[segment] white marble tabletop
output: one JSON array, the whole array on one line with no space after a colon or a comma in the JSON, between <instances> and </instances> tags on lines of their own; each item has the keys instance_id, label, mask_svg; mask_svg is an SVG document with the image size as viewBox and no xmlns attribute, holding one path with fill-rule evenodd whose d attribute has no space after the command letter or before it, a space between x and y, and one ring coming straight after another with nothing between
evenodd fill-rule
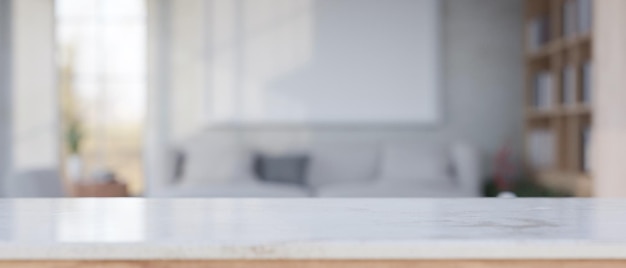
<instances>
[{"instance_id":1,"label":"white marble tabletop","mask_svg":"<svg viewBox=\"0 0 626 268\"><path fill-rule=\"evenodd\" d=\"M226 259L518 259L626 259L626 200L562 199L5 199L0 201L0 259L21 260L25 259L104 260L188 259L199 260Z\"/></svg>"}]
</instances>

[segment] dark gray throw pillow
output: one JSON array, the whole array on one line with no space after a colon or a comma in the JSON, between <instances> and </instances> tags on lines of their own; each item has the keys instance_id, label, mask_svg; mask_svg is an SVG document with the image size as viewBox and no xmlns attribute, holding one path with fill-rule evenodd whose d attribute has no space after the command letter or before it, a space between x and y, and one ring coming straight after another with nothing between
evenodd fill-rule
<instances>
[{"instance_id":1,"label":"dark gray throw pillow","mask_svg":"<svg viewBox=\"0 0 626 268\"><path fill-rule=\"evenodd\" d=\"M255 158L254 165L255 172L258 178L263 181L294 184L301 185L306 185L306 173L309 161L309 157L305 155L296 155L274 156L265 155L261 154L257 154Z\"/></svg>"},{"instance_id":2,"label":"dark gray throw pillow","mask_svg":"<svg viewBox=\"0 0 626 268\"><path fill-rule=\"evenodd\" d=\"M174 158L173 177L173 182L180 182L182 179L184 175L184 171L185 163L186 158L185 153L179 150L175 152L173 158Z\"/></svg>"}]
</instances>

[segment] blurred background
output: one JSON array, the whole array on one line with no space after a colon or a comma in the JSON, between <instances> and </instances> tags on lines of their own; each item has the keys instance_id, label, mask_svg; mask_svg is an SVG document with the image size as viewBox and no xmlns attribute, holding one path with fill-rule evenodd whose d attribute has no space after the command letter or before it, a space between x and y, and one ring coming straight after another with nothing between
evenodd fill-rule
<instances>
[{"instance_id":1,"label":"blurred background","mask_svg":"<svg viewBox=\"0 0 626 268\"><path fill-rule=\"evenodd\" d=\"M342 197L626 196L626 170L617 159L626 159L624 101L620 92L626 60L621 44L626 42L620 1L568 0L19 0L0 0L0 194L5 197Z\"/></svg>"}]
</instances>

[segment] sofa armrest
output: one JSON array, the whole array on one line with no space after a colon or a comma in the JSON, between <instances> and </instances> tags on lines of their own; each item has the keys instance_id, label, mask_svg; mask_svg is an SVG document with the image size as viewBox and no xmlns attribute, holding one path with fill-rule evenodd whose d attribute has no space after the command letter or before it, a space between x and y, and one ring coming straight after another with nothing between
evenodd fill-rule
<instances>
[{"instance_id":1,"label":"sofa armrest","mask_svg":"<svg viewBox=\"0 0 626 268\"><path fill-rule=\"evenodd\" d=\"M148 197L156 196L154 194L170 188L177 182L175 177L176 161L177 150L169 148L159 148L157 149L149 150L144 160L145 178L145 188L144 195Z\"/></svg>"},{"instance_id":2,"label":"sofa armrest","mask_svg":"<svg viewBox=\"0 0 626 268\"><path fill-rule=\"evenodd\" d=\"M456 180L463 192L469 197L478 197L482 195L482 174L483 176L482 168L481 157L477 148L466 143L458 143L453 145L451 155L453 165L455 170Z\"/></svg>"},{"instance_id":3,"label":"sofa armrest","mask_svg":"<svg viewBox=\"0 0 626 268\"><path fill-rule=\"evenodd\" d=\"M166 175L164 181L167 186L179 183L182 179L186 158L184 153L181 149L171 148L166 151L166 155L165 160L163 164L164 170L163 170Z\"/></svg>"}]
</instances>

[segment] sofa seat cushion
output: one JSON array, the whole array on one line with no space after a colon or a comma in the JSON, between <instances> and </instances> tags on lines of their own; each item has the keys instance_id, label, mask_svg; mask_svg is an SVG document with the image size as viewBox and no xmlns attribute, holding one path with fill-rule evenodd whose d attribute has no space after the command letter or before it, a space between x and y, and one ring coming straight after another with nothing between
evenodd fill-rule
<instances>
[{"instance_id":1,"label":"sofa seat cushion","mask_svg":"<svg viewBox=\"0 0 626 268\"><path fill-rule=\"evenodd\" d=\"M154 196L159 197L222 197L227 198L232 197L255 198L288 198L309 197L310 193L306 188L285 184L267 182L249 181L233 181L233 182L199 185L180 185L161 190L155 191Z\"/></svg>"},{"instance_id":2,"label":"sofa seat cushion","mask_svg":"<svg viewBox=\"0 0 626 268\"><path fill-rule=\"evenodd\" d=\"M380 181L367 183L342 183L324 186L316 189L315 196L320 197L377 198L375 197L388 198L439 198L466 197L460 189L452 182L445 177L440 180L418 181L411 182L407 181L402 181L384 182Z\"/></svg>"}]
</instances>

